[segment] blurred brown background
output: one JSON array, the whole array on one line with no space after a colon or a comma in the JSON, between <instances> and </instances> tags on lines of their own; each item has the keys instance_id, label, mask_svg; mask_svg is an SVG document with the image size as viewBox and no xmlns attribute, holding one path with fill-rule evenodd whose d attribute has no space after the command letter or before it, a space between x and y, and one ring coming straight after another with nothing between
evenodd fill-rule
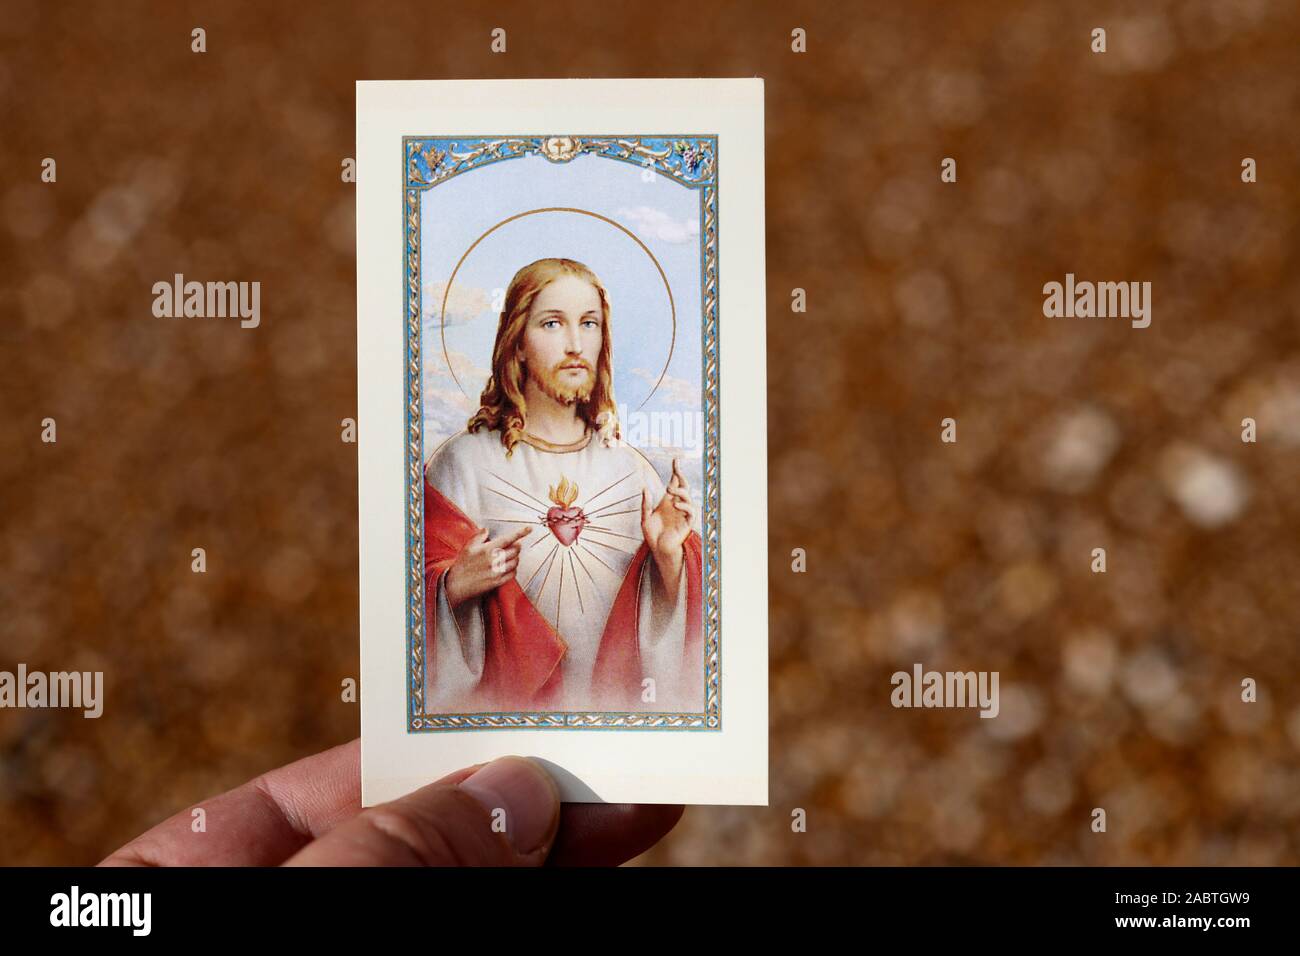
<instances>
[{"instance_id":1,"label":"blurred brown background","mask_svg":"<svg viewBox=\"0 0 1300 956\"><path fill-rule=\"evenodd\" d=\"M694 809L647 861L662 863L1293 864L1300 861L1300 567L1296 478L1300 457L1300 277L1297 273L1300 13L1292 2L970 3L658 3L366 4L6 3L0 21L0 506L0 669L105 670L106 711L98 722L61 710L0 710L0 863L91 863L159 819L271 767L355 736L359 709L338 699L341 679L358 674L356 446L340 442L340 419L355 414L354 188L338 175L354 144L354 80L368 78L762 75L766 80L771 613L771 807ZM891 708L889 675L918 661L928 668L1001 671L1001 715ZM1069 271L1080 279L1153 282L1153 324L1044 318L1041 287ZM151 316L153 282L192 278L262 282L262 327ZM1089 573L1092 547L1108 549L1108 574ZM488 52L494 26L508 29L508 54ZM207 548L208 574L190 573L191 548ZM958 183L939 182L942 157L958 159ZM958 443L939 443L943 417L958 419ZM58 184L39 182L42 158L58 160ZM789 312L792 288L808 290L808 314ZM1244 416L1258 419L1258 444L1239 441ZM1108 833L1090 832L1091 808L1107 808ZM42 418L57 419L58 444L40 443ZM790 573L793 547L808 549L807 574ZM791 808L808 810L808 833L791 833ZM1258 703L1240 702L1241 678L1259 682ZM1108 53L1089 52L1095 26L1108 29ZM808 30L808 53L790 52L792 28ZM189 51L193 27L207 29L207 54ZM1245 156L1258 160L1258 184L1240 182Z\"/></svg>"}]
</instances>

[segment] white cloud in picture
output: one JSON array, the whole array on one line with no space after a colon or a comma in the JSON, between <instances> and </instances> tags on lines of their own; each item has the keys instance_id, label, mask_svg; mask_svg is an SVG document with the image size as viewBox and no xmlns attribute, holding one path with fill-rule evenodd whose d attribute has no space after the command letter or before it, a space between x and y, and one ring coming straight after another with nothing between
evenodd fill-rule
<instances>
[{"instance_id":1,"label":"white cloud in picture","mask_svg":"<svg viewBox=\"0 0 1300 956\"><path fill-rule=\"evenodd\" d=\"M699 382L693 382L665 374L654 395L670 403L685 405L691 407L699 407L701 400L701 387ZM633 368L631 373L644 380L653 388L659 376L643 368Z\"/></svg>"},{"instance_id":2,"label":"white cloud in picture","mask_svg":"<svg viewBox=\"0 0 1300 956\"><path fill-rule=\"evenodd\" d=\"M446 306L445 319L443 312L443 297L447 290L447 282L425 282L422 291L423 318L429 332L436 334L443 321L449 327L468 324L474 320L491 312L491 294L487 290L457 282L451 289Z\"/></svg>"},{"instance_id":3,"label":"white cloud in picture","mask_svg":"<svg viewBox=\"0 0 1300 956\"><path fill-rule=\"evenodd\" d=\"M659 209L647 206L620 207L618 214L622 222L643 238L654 238L668 243L677 244L696 241L699 233L698 219L678 219Z\"/></svg>"}]
</instances>

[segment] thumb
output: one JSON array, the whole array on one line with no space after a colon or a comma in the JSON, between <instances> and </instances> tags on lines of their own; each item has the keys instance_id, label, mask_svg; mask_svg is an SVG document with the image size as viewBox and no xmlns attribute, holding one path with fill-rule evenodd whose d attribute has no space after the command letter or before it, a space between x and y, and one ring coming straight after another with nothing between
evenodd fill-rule
<instances>
[{"instance_id":1,"label":"thumb","mask_svg":"<svg viewBox=\"0 0 1300 956\"><path fill-rule=\"evenodd\" d=\"M650 498L649 488L643 487L641 498L641 519L643 524L647 521L651 513L652 509Z\"/></svg>"},{"instance_id":2,"label":"thumb","mask_svg":"<svg viewBox=\"0 0 1300 956\"><path fill-rule=\"evenodd\" d=\"M538 866L544 862L555 839L560 819L560 796L554 783L541 765L524 757L502 757L474 771L458 783L433 783L394 801L367 809L333 829L286 861L289 866Z\"/></svg>"}]
</instances>

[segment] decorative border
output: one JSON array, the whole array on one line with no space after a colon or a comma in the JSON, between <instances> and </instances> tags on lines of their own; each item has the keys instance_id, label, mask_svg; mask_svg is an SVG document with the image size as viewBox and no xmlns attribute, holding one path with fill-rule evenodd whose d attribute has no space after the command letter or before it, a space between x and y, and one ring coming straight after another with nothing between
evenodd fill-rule
<instances>
[{"instance_id":1,"label":"decorative border","mask_svg":"<svg viewBox=\"0 0 1300 956\"><path fill-rule=\"evenodd\" d=\"M402 137L403 227L405 301L406 521L408 684L408 732L517 729L720 730L720 513L718 284L717 229L717 137L708 135L592 136L523 135L486 138ZM421 193L451 178L489 164L535 154L562 164L583 153L638 165L700 192L702 304L702 381L705 425L702 589L704 640L704 710L698 713L540 712L453 714L424 714L425 612L423 510L422 315L420 267Z\"/></svg>"}]
</instances>

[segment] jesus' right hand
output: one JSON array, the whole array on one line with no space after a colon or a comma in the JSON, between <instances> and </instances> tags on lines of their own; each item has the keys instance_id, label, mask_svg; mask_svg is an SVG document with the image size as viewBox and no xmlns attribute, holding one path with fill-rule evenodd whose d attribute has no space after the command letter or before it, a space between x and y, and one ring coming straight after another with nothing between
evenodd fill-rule
<instances>
[{"instance_id":1,"label":"jesus' right hand","mask_svg":"<svg viewBox=\"0 0 1300 956\"><path fill-rule=\"evenodd\" d=\"M445 592L449 605L454 609L464 602L478 597L514 578L519 559L522 539L531 532L531 527L524 527L489 541L487 529L481 529L463 548L448 571L445 582Z\"/></svg>"}]
</instances>

